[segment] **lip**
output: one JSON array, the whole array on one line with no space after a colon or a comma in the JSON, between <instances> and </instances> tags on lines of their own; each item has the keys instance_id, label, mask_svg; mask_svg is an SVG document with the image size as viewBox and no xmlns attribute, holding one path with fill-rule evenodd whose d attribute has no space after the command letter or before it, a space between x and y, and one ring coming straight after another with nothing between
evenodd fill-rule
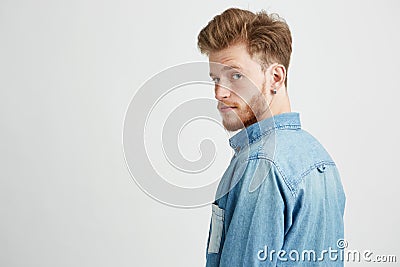
<instances>
[{"instance_id":1,"label":"lip","mask_svg":"<svg viewBox=\"0 0 400 267\"><path fill-rule=\"evenodd\" d=\"M221 112L227 112L232 110L236 108L237 107L231 106L222 106L217 109Z\"/></svg>"}]
</instances>

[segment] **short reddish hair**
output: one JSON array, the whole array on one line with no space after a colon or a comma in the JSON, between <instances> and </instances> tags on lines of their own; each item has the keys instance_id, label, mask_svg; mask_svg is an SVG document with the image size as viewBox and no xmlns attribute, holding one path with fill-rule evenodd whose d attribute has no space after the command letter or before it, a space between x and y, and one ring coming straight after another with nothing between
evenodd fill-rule
<instances>
[{"instance_id":1,"label":"short reddish hair","mask_svg":"<svg viewBox=\"0 0 400 267\"><path fill-rule=\"evenodd\" d=\"M289 65L292 48L292 40L291 33L287 24L278 14L268 14L264 11L256 13L246 10L235 8L229 8L219 15L215 16L200 32L198 36L198 47L203 54L209 55L210 52L215 52L241 42L246 44L249 53L252 57L256 56L263 68L272 63L278 63L284 65L287 73ZM285 85L287 85L287 81L285 78Z\"/></svg>"}]
</instances>

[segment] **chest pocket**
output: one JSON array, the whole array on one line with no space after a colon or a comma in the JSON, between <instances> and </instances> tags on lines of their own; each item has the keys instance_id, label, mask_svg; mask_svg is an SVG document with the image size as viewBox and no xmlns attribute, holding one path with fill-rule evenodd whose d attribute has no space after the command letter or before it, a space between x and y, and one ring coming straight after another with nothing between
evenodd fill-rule
<instances>
[{"instance_id":1,"label":"chest pocket","mask_svg":"<svg viewBox=\"0 0 400 267\"><path fill-rule=\"evenodd\" d=\"M212 210L211 227L210 240L209 242L208 253L219 253L219 252L222 236L224 217L224 210L220 208L216 204L212 204Z\"/></svg>"}]
</instances>

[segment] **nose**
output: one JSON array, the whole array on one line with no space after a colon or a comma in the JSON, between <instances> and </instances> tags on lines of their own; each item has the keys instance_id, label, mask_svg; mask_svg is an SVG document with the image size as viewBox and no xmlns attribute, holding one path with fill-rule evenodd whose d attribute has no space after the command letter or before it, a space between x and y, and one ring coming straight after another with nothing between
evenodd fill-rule
<instances>
[{"instance_id":1,"label":"nose","mask_svg":"<svg viewBox=\"0 0 400 267\"><path fill-rule=\"evenodd\" d=\"M229 89L225 87L220 85L221 84L215 84L215 98L220 101L229 97L231 93Z\"/></svg>"}]
</instances>

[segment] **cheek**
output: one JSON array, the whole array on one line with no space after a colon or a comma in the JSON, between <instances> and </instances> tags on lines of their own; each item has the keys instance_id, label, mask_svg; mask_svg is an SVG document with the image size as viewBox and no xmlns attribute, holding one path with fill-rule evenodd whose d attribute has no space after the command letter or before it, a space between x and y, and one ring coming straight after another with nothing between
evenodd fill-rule
<instances>
[{"instance_id":1,"label":"cheek","mask_svg":"<svg viewBox=\"0 0 400 267\"><path fill-rule=\"evenodd\" d=\"M257 99L262 96L261 92L257 90L255 91L253 91L252 94L249 94L249 93L243 96L241 97L243 98L237 98L239 99L237 102L239 108L237 108L241 111L245 111L248 110L249 106L253 106L254 104L254 99Z\"/></svg>"},{"instance_id":2,"label":"cheek","mask_svg":"<svg viewBox=\"0 0 400 267\"><path fill-rule=\"evenodd\" d=\"M248 105L247 104L252 97L255 90L244 88L246 89L243 89L235 91L235 100L234 100L240 107L244 107Z\"/></svg>"},{"instance_id":3,"label":"cheek","mask_svg":"<svg viewBox=\"0 0 400 267\"><path fill-rule=\"evenodd\" d=\"M237 107L236 112L239 113L243 112L245 109L246 111L247 103L244 99L240 98L236 103Z\"/></svg>"},{"instance_id":4,"label":"cheek","mask_svg":"<svg viewBox=\"0 0 400 267\"><path fill-rule=\"evenodd\" d=\"M237 96L241 101L241 102L245 103L251 101L249 100L253 98L256 96L260 95L263 89L264 86L265 88L265 84L261 82L258 86L257 86L252 83L242 87L238 90L236 90Z\"/></svg>"}]
</instances>

